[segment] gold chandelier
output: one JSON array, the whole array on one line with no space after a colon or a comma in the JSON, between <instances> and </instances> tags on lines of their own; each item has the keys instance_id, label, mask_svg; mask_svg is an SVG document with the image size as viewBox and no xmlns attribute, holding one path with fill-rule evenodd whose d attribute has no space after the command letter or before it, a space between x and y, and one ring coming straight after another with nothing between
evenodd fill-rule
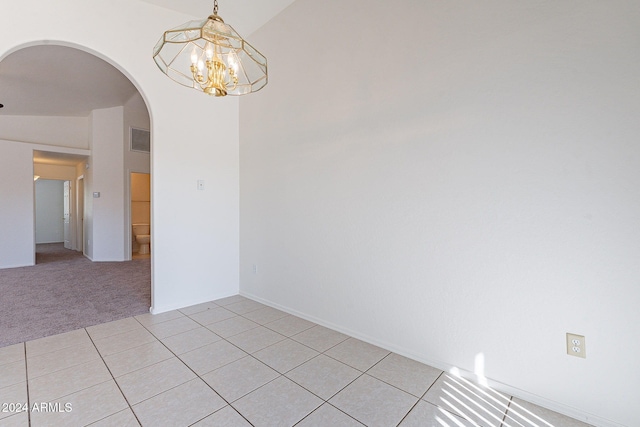
<instances>
[{"instance_id":1,"label":"gold chandelier","mask_svg":"<svg viewBox=\"0 0 640 427\"><path fill-rule=\"evenodd\" d=\"M241 37L230 25L226 24L218 14L218 1L214 0L213 14L203 20L190 21L176 28L166 31L155 47L153 57L160 70L173 80L181 84L214 96L243 95L262 89L268 82L266 58Z\"/></svg>"}]
</instances>

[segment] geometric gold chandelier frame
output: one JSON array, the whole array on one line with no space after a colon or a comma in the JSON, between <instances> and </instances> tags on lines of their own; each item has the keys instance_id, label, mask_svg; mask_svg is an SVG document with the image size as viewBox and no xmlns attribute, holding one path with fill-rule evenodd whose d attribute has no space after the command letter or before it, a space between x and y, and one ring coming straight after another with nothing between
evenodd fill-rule
<instances>
[{"instance_id":1,"label":"geometric gold chandelier frame","mask_svg":"<svg viewBox=\"0 0 640 427\"><path fill-rule=\"evenodd\" d=\"M161 71L178 83L213 96L242 95L258 91L268 83L267 62L266 58L244 39L218 15L218 4L215 0L213 14L202 20L190 21L180 26L165 32L154 48L153 57Z\"/></svg>"}]
</instances>

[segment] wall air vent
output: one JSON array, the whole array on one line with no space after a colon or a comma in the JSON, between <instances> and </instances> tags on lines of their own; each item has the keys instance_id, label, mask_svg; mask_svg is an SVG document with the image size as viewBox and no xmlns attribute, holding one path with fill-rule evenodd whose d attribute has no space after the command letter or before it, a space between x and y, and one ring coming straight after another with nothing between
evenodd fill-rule
<instances>
[{"instance_id":1,"label":"wall air vent","mask_svg":"<svg viewBox=\"0 0 640 427\"><path fill-rule=\"evenodd\" d=\"M150 131L131 127L130 138L130 150L133 151L143 152L150 153Z\"/></svg>"}]
</instances>

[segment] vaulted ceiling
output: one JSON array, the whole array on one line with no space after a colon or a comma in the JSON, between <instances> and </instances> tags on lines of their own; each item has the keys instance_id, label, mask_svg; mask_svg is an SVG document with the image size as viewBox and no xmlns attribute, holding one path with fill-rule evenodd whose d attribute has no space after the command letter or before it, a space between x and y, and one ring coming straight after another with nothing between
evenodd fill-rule
<instances>
[{"instance_id":1,"label":"vaulted ceiling","mask_svg":"<svg viewBox=\"0 0 640 427\"><path fill-rule=\"evenodd\" d=\"M296 0L218 0L219 6L218 14L239 33L243 36L248 36L275 16ZM194 16L196 18L204 18L213 12L214 0L141 0L146 2ZM180 21L176 26L182 23Z\"/></svg>"}]
</instances>

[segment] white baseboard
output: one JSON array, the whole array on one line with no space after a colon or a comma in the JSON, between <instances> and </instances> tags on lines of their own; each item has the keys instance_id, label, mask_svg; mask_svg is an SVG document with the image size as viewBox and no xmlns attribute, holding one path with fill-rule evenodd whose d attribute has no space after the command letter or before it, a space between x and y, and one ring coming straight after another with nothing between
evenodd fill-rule
<instances>
[{"instance_id":1,"label":"white baseboard","mask_svg":"<svg viewBox=\"0 0 640 427\"><path fill-rule=\"evenodd\" d=\"M34 261L33 263L27 264L12 264L2 265L0 266L0 270L4 269L8 269L24 267L28 267L35 266L36 264Z\"/></svg>"},{"instance_id":2,"label":"white baseboard","mask_svg":"<svg viewBox=\"0 0 640 427\"><path fill-rule=\"evenodd\" d=\"M306 314L244 291L240 291L240 295L280 310L369 343L446 372L456 371L461 377L475 381L478 377L473 373L441 361L431 360L424 356L415 354L405 349L361 333ZM531 393L489 378L485 378L489 387L499 392L512 396L592 425L598 427L629 427L585 412L566 405Z\"/></svg>"}]
</instances>

